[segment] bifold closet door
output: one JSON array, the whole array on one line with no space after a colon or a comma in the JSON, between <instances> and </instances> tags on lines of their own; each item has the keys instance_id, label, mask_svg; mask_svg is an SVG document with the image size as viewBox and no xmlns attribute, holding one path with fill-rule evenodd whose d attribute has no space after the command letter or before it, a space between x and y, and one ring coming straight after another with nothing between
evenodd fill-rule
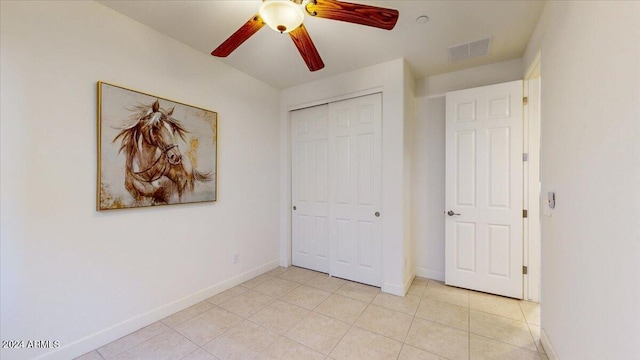
<instances>
[{"instance_id":1,"label":"bifold closet door","mask_svg":"<svg viewBox=\"0 0 640 360\"><path fill-rule=\"evenodd\" d=\"M374 94L329 104L329 153L330 193L331 215L329 220L330 246L330 262L331 274L338 277L381 287L382 278L381 194L382 138L381 94Z\"/></svg>"},{"instance_id":2,"label":"bifold closet door","mask_svg":"<svg viewBox=\"0 0 640 360\"><path fill-rule=\"evenodd\" d=\"M334 276L377 286L382 284L381 190L382 136L381 94L374 94L291 112L292 132L292 261L294 265L328 273Z\"/></svg>"},{"instance_id":3,"label":"bifold closet door","mask_svg":"<svg viewBox=\"0 0 640 360\"><path fill-rule=\"evenodd\" d=\"M292 261L293 265L327 273L329 272L329 199L328 148L328 104L291 112L292 136Z\"/></svg>"}]
</instances>

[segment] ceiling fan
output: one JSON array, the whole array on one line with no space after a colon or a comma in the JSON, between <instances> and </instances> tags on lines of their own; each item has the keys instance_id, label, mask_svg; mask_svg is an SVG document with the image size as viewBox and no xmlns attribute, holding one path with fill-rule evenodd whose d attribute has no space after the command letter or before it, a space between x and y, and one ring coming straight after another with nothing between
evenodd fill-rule
<instances>
[{"instance_id":1,"label":"ceiling fan","mask_svg":"<svg viewBox=\"0 0 640 360\"><path fill-rule=\"evenodd\" d=\"M226 57L266 24L274 30L281 33L288 33L311 72L323 69L324 64L303 23L305 17L304 11L311 16L354 23L389 30L393 29L398 19L399 14L397 10L333 0L263 0L258 13L243 25L211 53L215 57Z\"/></svg>"}]
</instances>

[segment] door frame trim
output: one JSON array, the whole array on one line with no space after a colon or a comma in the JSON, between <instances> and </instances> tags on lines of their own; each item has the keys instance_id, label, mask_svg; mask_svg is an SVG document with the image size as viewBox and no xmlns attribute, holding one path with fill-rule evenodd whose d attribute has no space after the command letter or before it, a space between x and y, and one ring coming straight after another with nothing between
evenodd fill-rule
<instances>
[{"instance_id":1,"label":"door frame trim","mask_svg":"<svg viewBox=\"0 0 640 360\"><path fill-rule=\"evenodd\" d=\"M528 210L528 218L524 219L524 226L523 237L524 245L523 263L528 269L528 274L524 276L524 299L535 302L541 302L541 226L540 222L541 210L540 155L541 135L540 131L541 121L541 53L538 52L530 66L525 72L523 84L524 96L528 97L528 103L524 107L523 120L524 118L525 144L524 151L529 154L528 160L524 167L524 205Z\"/></svg>"}]
</instances>

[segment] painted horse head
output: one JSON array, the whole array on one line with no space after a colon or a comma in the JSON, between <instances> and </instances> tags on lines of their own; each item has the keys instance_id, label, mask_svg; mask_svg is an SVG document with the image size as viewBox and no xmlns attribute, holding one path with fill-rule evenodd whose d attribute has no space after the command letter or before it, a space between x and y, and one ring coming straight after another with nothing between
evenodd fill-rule
<instances>
[{"instance_id":1,"label":"painted horse head","mask_svg":"<svg viewBox=\"0 0 640 360\"><path fill-rule=\"evenodd\" d=\"M182 154L180 153L176 139L176 134L183 139L185 131L177 120L174 119L170 116L173 114L174 108L167 110L161 109L157 100L153 104L150 109L145 112L144 116L139 119L139 123L141 127L142 138L147 145L157 148L160 151L159 156L165 156L171 165L179 165L182 160Z\"/></svg>"},{"instance_id":2,"label":"painted horse head","mask_svg":"<svg viewBox=\"0 0 640 360\"><path fill-rule=\"evenodd\" d=\"M166 161L171 165L180 165L182 158L177 142L177 136L184 140L187 132L180 122L172 117L174 107L167 110L161 108L158 99L153 104L149 105L140 104L131 110L135 112L130 118L131 124L127 126L114 138L113 142L121 140L120 152L125 152L128 168L141 175L143 171L151 171L153 167Z\"/></svg>"},{"instance_id":3,"label":"painted horse head","mask_svg":"<svg viewBox=\"0 0 640 360\"><path fill-rule=\"evenodd\" d=\"M125 153L126 161L125 187L137 202L148 200L153 204L168 203L175 192L180 196L187 180L179 180L179 178L187 178L182 156L177 143L178 137L185 142L185 136L188 132L179 121L172 117L174 108L166 109L161 108L158 99L152 105L141 104L131 109L134 113L129 118L129 125L124 127L113 141L121 140L120 153Z\"/></svg>"}]
</instances>

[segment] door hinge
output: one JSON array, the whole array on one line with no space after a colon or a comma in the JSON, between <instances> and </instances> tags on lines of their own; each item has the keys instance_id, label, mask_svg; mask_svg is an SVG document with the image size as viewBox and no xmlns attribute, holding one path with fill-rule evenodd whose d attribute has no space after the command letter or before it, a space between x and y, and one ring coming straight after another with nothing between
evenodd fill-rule
<instances>
[{"instance_id":1,"label":"door hinge","mask_svg":"<svg viewBox=\"0 0 640 360\"><path fill-rule=\"evenodd\" d=\"M522 270L523 274L523 275L527 275L528 273L528 268L527 266L523 266Z\"/></svg>"},{"instance_id":2,"label":"door hinge","mask_svg":"<svg viewBox=\"0 0 640 360\"><path fill-rule=\"evenodd\" d=\"M523 97L523 105L528 105L528 97Z\"/></svg>"},{"instance_id":3,"label":"door hinge","mask_svg":"<svg viewBox=\"0 0 640 360\"><path fill-rule=\"evenodd\" d=\"M523 210L523 218L527 218L528 216L528 210L524 209Z\"/></svg>"},{"instance_id":4,"label":"door hinge","mask_svg":"<svg viewBox=\"0 0 640 360\"><path fill-rule=\"evenodd\" d=\"M523 153L523 162L527 162L528 160L528 153Z\"/></svg>"}]
</instances>

